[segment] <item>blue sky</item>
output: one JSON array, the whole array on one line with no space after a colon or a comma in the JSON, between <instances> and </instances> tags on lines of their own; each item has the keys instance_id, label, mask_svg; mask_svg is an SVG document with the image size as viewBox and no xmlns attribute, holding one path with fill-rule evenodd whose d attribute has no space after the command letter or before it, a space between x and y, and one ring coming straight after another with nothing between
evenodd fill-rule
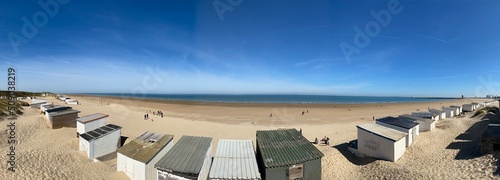
<instances>
[{"instance_id":1,"label":"blue sky","mask_svg":"<svg viewBox=\"0 0 500 180\"><path fill-rule=\"evenodd\" d=\"M192 1L149 1L143 4L136 1L120 1L88 2L64 0L42 0L41 2L56 2L58 8L41 6L35 1L1 1L0 9L0 68L15 67L18 72L18 89L30 91L47 91L67 93L82 92L154 93L287 94L366 95L387 96L482 96L488 94L500 94L500 1L411 1L407 0L353 1L228 1L224 0ZM389 13L390 19L380 15L382 22L371 14L385 14ZM357 42L363 33L370 41ZM346 53L346 43L354 53ZM36 32L28 27L32 22ZM5 77L0 82L6 84Z\"/></svg>"}]
</instances>

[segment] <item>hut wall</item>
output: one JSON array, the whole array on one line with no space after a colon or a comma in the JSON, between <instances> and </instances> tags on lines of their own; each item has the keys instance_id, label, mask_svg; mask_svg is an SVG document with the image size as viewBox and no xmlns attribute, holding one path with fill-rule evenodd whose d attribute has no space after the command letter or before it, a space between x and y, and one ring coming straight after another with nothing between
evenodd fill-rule
<instances>
[{"instance_id":1,"label":"hut wall","mask_svg":"<svg viewBox=\"0 0 500 180\"><path fill-rule=\"evenodd\" d=\"M120 134L121 136L120 130L117 130L105 136L95 140L94 143L94 157L92 158L97 158L103 156L112 152L116 151L120 143Z\"/></svg>"},{"instance_id":2,"label":"hut wall","mask_svg":"<svg viewBox=\"0 0 500 180\"><path fill-rule=\"evenodd\" d=\"M76 120L78 117L78 113L70 113L72 114L68 114L56 116L52 116L50 120L51 121L50 126L50 127L54 129L58 128L67 127L76 127Z\"/></svg>"}]
</instances>

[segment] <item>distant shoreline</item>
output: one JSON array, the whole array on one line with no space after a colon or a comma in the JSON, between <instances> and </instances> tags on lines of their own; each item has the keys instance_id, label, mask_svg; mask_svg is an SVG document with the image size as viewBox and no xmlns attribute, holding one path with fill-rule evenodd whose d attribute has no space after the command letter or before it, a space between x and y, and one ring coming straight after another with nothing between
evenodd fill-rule
<instances>
[{"instance_id":1,"label":"distant shoreline","mask_svg":"<svg viewBox=\"0 0 500 180\"><path fill-rule=\"evenodd\" d=\"M280 106L313 107L344 106L352 106L375 105L380 105L403 104L409 104L407 103L415 104L450 101L459 99L461 98L449 98L437 99L430 101L417 101L397 102L393 101L385 102L370 102L348 103L297 103L289 102L285 103L281 102L223 102L211 101L189 100L174 100L142 97L117 96L102 94L67 94L65 95L72 96L92 97L97 98L106 98L118 100L128 100L135 101L139 100L145 102L151 102L172 104L187 105L199 105L222 106L233 106L246 107L261 106L259 107L267 106L271 107Z\"/></svg>"}]
</instances>

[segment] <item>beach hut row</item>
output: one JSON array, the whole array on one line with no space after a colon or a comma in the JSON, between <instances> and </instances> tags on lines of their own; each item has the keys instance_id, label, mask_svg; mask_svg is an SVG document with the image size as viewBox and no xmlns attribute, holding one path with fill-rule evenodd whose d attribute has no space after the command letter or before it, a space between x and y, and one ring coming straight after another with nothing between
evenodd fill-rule
<instances>
[{"instance_id":1,"label":"beach hut row","mask_svg":"<svg viewBox=\"0 0 500 180\"><path fill-rule=\"evenodd\" d=\"M64 95L56 95L56 99L57 98L62 101L64 101L66 104L77 105L80 103L76 100L71 98Z\"/></svg>"},{"instance_id":2,"label":"beach hut row","mask_svg":"<svg viewBox=\"0 0 500 180\"><path fill-rule=\"evenodd\" d=\"M317 180L321 179L321 159L324 155L295 129L284 129L261 131L257 131L256 136L257 147L255 151L252 140L235 140L219 139L214 158L212 154L212 137L188 136L184 135L174 145L174 135L162 134L147 131L122 147L118 147L120 143L119 135L121 127L109 124L79 135L79 149L85 151L89 159L95 159L116 151L117 155L117 171L122 171L131 179L157 179L161 180L172 179L209 179L213 180L232 179L250 180L271 179L308 179Z\"/></svg>"},{"instance_id":3,"label":"beach hut row","mask_svg":"<svg viewBox=\"0 0 500 180\"><path fill-rule=\"evenodd\" d=\"M411 114L406 114L395 117L387 117L376 119L375 123L362 124L357 126L358 139L350 142L349 143L348 149L354 154L361 157L366 156L383 159L395 162L402 157L405 151L416 139L420 132L435 130L435 123L439 120L456 116L469 110L473 111L480 107L480 103L472 103L461 106L456 106L444 107L440 110L436 109L428 109L428 112L414 112ZM483 103L490 105L493 103Z\"/></svg>"},{"instance_id":4,"label":"beach hut row","mask_svg":"<svg viewBox=\"0 0 500 180\"><path fill-rule=\"evenodd\" d=\"M209 179L213 180L232 179L252 180L267 179L321 179L321 159L324 155L295 129L281 129L267 131L257 131L256 136L257 147L255 152L252 140L219 140L215 155L212 160L211 152L212 146L212 137L183 136L173 145L173 135L163 135L147 132L122 147L118 150L117 171L124 171L130 179ZM156 146L154 151L150 148ZM161 140L164 136L168 139Z\"/></svg>"}]
</instances>

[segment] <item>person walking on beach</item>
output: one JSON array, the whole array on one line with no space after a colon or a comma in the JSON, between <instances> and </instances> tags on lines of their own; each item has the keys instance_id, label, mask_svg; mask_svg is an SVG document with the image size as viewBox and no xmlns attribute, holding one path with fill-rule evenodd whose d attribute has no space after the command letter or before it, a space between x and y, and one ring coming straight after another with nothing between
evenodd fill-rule
<instances>
[{"instance_id":1,"label":"person walking on beach","mask_svg":"<svg viewBox=\"0 0 500 180\"><path fill-rule=\"evenodd\" d=\"M271 112L269 117L272 117L272 113Z\"/></svg>"},{"instance_id":2,"label":"person walking on beach","mask_svg":"<svg viewBox=\"0 0 500 180\"><path fill-rule=\"evenodd\" d=\"M304 111L302 111L302 115L304 115Z\"/></svg>"},{"instance_id":3,"label":"person walking on beach","mask_svg":"<svg viewBox=\"0 0 500 180\"><path fill-rule=\"evenodd\" d=\"M300 127L299 133L300 131L300 135L302 135L302 129Z\"/></svg>"}]
</instances>

